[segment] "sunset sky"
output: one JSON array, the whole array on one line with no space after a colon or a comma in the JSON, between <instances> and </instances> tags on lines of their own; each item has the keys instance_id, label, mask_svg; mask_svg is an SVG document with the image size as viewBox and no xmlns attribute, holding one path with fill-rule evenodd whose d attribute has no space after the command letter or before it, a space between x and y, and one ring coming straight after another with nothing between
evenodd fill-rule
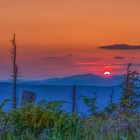
<instances>
[{"instance_id":1,"label":"sunset sky","mask_svg":"<svg viewBox=\"0 0 140 140\"><path fill-rule=\"evenodd\" d=\"M140 45L140 0L1 0L0 3L0 79L9 79L12 72L10 56L9 52L11 45L9 40L12 38L12 33L16 33L16 37L18 49L18 60L19 70L22 74L24 79L41 79L46 78L59 77L76 74L92 73L102 75L105 70L108 69L114 74L120 74L124 73L127 63L132 62L137 70L140 71L139 63L140 55L140 50L104 50L97 48L100 46L116 44Z\"/></svg>"}]
</instances>

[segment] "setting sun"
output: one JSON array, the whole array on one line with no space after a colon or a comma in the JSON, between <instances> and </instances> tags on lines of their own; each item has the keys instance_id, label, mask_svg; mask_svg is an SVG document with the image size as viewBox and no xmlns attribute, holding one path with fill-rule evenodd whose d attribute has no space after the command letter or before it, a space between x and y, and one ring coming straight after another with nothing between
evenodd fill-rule
<instances>
[{"instance_id":1,"label":"setting sun","mask_svg":"<svg viewBox=\"0 0 140 140\"><path fill-rule=\"evenodd\" d=\"M111 75L111 72L110 71L106 71L105 70L104 75L107 76Z\"/></svg>"}]
</instances>

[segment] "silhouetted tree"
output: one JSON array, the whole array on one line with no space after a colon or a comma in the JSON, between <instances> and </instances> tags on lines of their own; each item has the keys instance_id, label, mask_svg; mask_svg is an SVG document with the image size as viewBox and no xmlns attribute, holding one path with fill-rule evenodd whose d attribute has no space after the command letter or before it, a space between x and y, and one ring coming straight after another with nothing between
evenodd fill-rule
<instances>
[{"instance_id":1,"label":"silhouetted tree","mask_svg":"<svg viewBox=\"0 0 140 140\"><path fill-rule=\"evenodd\" d=\"M137 90L138 88L137 84L139 83L139 73L136 71L131 70L130 68L132 64L130 63L127 68L127 75L126 73L123 85L123 94L121 98L121 109L123 113L130 114L135 111L136 111L140 104L140 95Z\"/></svg>"},{"instance_id":2,"label":"silhouetted tree","mask_svg":"<svg viewBox=\"0 0 140 140\"><path fill-rule=\"evenodd\" d=\"M12 55L13 71L13 76L12 74L13 80L13 109L16 109L17 105L17 98L16 100L17 97L16 96L17 92L16 94L17 90L17 84L18 70L16 59L17 57L17 53L16 38L16 34L13 34L13 37L11 41L12 45L11 53Z\"/></svg>"},{"instance_id":3,"label":"silhouetted tree","mask_svg":"<svg viewBox=\"0 0 140 140\"><path fill-rule=\"evenodd\" d=\"M114 91L113 89L110 95L110 104L112 104L113 103Z\"/></svg>"},{"instance_id":4,"label":"silhouetted tree","mask_svg":"<svg viewBox=\"0 0 140 140\"><path fill-rule=\"evenodd\" d=\"M76 97L76 87L77 86L73 85L72 98L72 113L76 113L77 112L77 108Z\"/></svg>"}]
</instances>

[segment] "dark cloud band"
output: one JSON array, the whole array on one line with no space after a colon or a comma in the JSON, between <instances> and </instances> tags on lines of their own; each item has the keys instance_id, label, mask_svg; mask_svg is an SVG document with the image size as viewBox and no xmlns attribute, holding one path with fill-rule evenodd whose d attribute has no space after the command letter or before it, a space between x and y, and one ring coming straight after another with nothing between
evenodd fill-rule
<instances>
[{"instance_id":1,"label":"dark cloud band","mask_svg":"<svg viewBox=\"0 0 140 140\"><path fill-rule=\"evenodd\" d=\"M107 49L120 50L131 50L140 49L140 45L134 46L129 45L125 44L116 44L114 45L102 46L98 48L103 49Z\"/></svg>"}]
</instances>

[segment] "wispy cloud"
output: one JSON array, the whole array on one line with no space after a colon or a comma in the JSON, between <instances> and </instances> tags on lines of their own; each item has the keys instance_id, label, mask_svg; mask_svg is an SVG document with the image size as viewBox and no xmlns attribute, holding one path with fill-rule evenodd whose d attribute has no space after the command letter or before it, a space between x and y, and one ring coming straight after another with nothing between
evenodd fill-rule
<instances>
[{"instance_id":1,"label":"wispy cloud","mask_svg":"<svg viewBox=\"0 0 140 140\"><path fill-rule=\"evenodd\" d=\"M71 57L74 56L70 53L66 55L69 57Z\"/></svg>"},{"instance_id":2,"label":"wispy cloud","mask_svg":"<svg viewBox=\"0 0 140 140\"><path fill-rule=\"evenodd\" d=\"M125 59L125 56L116 56L113 58L118 59Z\"/></svg>"},{"instance_id":3,"label":"wispy cloud","mask_svg":"<svg viewBox=\"0 0 140 140\"><path fill-rule=\"evenodd\" d=\"M50 56L48 57L44 57L47 59L54 59L52 60L57 59L59 58L55 56Z\"/></svg>"}]
</instances>

